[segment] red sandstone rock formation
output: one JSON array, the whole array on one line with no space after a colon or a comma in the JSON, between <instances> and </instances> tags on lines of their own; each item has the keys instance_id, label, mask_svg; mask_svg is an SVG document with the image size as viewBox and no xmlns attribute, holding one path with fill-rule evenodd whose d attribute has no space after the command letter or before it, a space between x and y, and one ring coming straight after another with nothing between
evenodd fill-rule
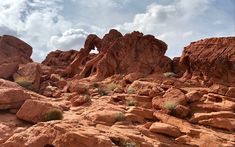
<instances>
[{"instance_id":1,"label":"red sandstone rock formation","mask_svg":"<svg viewBox=\"0 0 235 147\"><path fill-rule=\"evenodd\" d=\"M162 146L185 147L217 147L222 146L231 147L235 146L235 87L230 85L234 79L229 76L223 76L223 72L233 73L233 52L232 47L235 41L231 38L224 38L208 39L194 43L186 48L181 58L176 58L172 61L164 55L166 48L166 44L150 35L144 35L138 32L123 35L116 30L112 30L101 39L93 34L88 36L83 49L79 51L56 51L48 55L43 64L32 63L22 64L13 77L22 76L33 81L35 88L40 84L39 94L22 87L15 83L0 79L0 147L7 147L75 147L79 146L84 147L138 146L149 147ZM210 85L195 82L195 79L204 82L208 82L206 76L211 76L210 78L213 82L224 81L219 84ZM173 71L179 75L186 70L185 81L179 78L171 72L162 74L166 71ZM74 83L74 90L69 90L67 81ZM97 48L99 54L90 54L91 50ZM95 82L89 79L99 80ZM214 48L219 49L213 52Z\"/></svg>"},{"instance_id":2,"label":"red sandstone rock formation","mask_svg":"<svg viewBox=\"0 0 235 147\"><path fill-rule=\"evenodd\" d=\"M57 50L49 53L44 61L42 61L42 64L48 66L56 68L62 68L62 69L67 67L75 58L78 53L78 51L73 50L67 51L63 51Z\"/></svg>"},{"instance_id":3,"label":"red sandstone rock formation","mask_svg":"<svg viewBox=\"0 0 235 147\"><path fill-rule=\"evenodd\" d=\"M192 42L189 46L185 47L182 55L180 60L181 66L183 66L186 70L186 74L185 72L184 77L189 78L193 78L197 77L202 80L205 81L219 82L226 83L235 83L235 66L234 68L235 60L235 37L224 37L222 38L212 38L200 40L196 42Z\"/></svg>"},{"instance_id":4,"label":"red sandstone rock formation","mask_svg":"<svg viewBox=\"0 0 235 147\"><path fill-rule=\"evenodd\" d=\"M7 35L2 35L4 36L0 36L0 78L6 78L4 79L12 78L13 73L17 71L19 64L23 64L27 63L32 62L32 61L30 57L32 53L32 47L26 43L19 39L15 37Z\"/></svg>"},{"instance_id":5,"label":"red sandstone rock formation","mask_svg":"<svg viewBox=\"0 0 235 147\"><path fill-rule=\"evenodd\" d=\"M119 74L140 73L147 75L156 72L162 73L164 72L171 71L171 59L165 56L164 55L168 46L162 41L157 39L151 35L144 35L139 32L133 32L124 36L119 32L115 30L110 30L110 32L100 39L96 36L88 36L88 37L85 43L84 49L80 50L81 54L77 59L78 61L74 61L71 65L72 68L79 68L81 60L86 57L89 53L91 49L94 49L94 47L97 47L99 54L94 58L89 61L87 61L84 67L79 74L80 78L88 77L93 75L95 80L101 80L115 74Z\"/></svg>"}]
</instances>

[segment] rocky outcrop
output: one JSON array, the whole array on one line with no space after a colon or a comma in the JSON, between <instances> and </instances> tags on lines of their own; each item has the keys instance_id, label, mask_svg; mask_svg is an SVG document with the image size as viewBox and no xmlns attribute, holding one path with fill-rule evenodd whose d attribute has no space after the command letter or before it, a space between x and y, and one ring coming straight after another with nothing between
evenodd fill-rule
<instances>
[{"instance_id":1,"label":"rocky outcrop","mask_svg":"<svg viewBox=\"0 0 235 147\"><path fill-rule=\"evenodd\" d=\"M30 57L32 53L32 47L23 41L15 37L7 35L2 35L4 36L0 36L0 78L4 78L7 79L12 78L13 73L14 73L17 71L19 64L23 64L27 63L32 62L32 59Z\"/></svg>"},{"instance_id":2,"label":"rocky outcrop","mask_svg":"<svg viewBox=\"0 0 235 147\"><path fill-rule=\"evenodd\" d=\"M0 110L12 109L16 109L20 108L23 103L26 101L24 100L30 99L30 95L25 92L20 86L15 83L8 81L0 79Z\"/></svg>"},{"instance_id":3,"label":"rocky outcrop","mask_svg":"<svg viewBox=\"0 0 235 147\"><path fill-rule=\"evenodd\" d=\"M200 40L192 43L186 47L185 47L182 55L180 60L180 64L186 71L184 75L184 78L188 79L189 78L194 78L192 79L198 78L206 82L211 81L209 82L218 83L216 82L223 83L235 83L235 69L234 65L235 61L235 52L234 48L235 44L235 37L222 37L220 38L212 38Z\"/></svg>"},{"instance_id":4,"label":"rocky outcrop","mask_svg":"<svg viewBox=\"0 0 235 147\"><path fill-rule=\"evenodd\" d=\"M81 51L56 51L49 54L42 64L32 63L21 64L18 70L14 72L14 79L16 83L0 79L0 147L7 147L75 147L79 146L84 147L136 146L151 147L159 146L174 147L204 147L235 146L235 86L231 77L233 69L230 65L233 61L233 52L231 48L233 37L208 39L193 43L186 48L181 58L174 58L173 61L164 55L167 47L165 43L150 35L144 35L137 31L124 35L116 30L111 30L102 39L94 34L89 34ZM98 53L89 53L96 48ZM219 77L222 72L229 76L223 76ZM227 56L228 62L223 61ZM185 71L184 77L180 78Z\"/></svg>"},{"instance_id":5,"label":"rocky outcrop","mask_svg":"<svg viewBox=\"0 0 235 147\"><path fill-rule=\"evenodd\" d=\"M53 106L51 103L47 102L43 102L41 99L40 101L36 100L27 100L22 106L19 110L16 115L19 119L33 123L37 123L43 121L45 121L44 115L50 110L56 108L56 106Z\"/></svg>"},{"instance_id":6,"label":"rocky outcrop","mask_svg":"<svg viewBox=\"0 0 235 147\"><path fill-rule=\"evenodd\" d=\"M52 67L62 68L66 68L75 58L78 53L78 51L73 50L67 51L63 51L57 50L49 53L44 61L42 61L42 64L45 65Z\"/></svg>"},{"instance_id":7,"label":"rocky outcrop","mask_svg":"<svg viewBox=\"0 0 235 147\"><path fill-rule=\"evenodd\" d=\"M38 92L40 87L40 82L42 75L42 70L40 66L40 64L36 63L26 63L28 64L23 64L19 66L19 68L16 73L14 73L13 77L15 82L29 82L30 86L29 88L34 91Z\"/></svg>"},{"instance_id":8,"label":"rocky outcrop","mask_svg":"<svg viewBox=\"0 0 235 147\"><path fill-rule=\"evenodd\" d=\"M79 74L79 78L83 78L91 76L96 80L101 80L115 74L119 74L140 73L147 75L155 72L162 73L167 71L171 71L171 59L165 56L164 55L168 46L162 41L157 39L151 35L145 35L139 32L133 32L129 34L123 35L119 32L115 30L109 30L111 31L101 39L95 38L92 42L89 35L86 41L84 48L79 52L84 52L85 57L78 57L79 62L86 57L92 48L97 47L99 52L99 54L91 60L87 61ZM80 64L73 62L76 63L76 68L79 68ZM74 67L73 63L69 66Z\"/></svg>"},{"instance_id":9,"label":"rocky outcrop","mask_svg":"<svg viewBox=\"0 0 235 147\"><path fill-rule=\"evenodd\" d=\"M156 122L152 124L149 129L151 132L154 132L163 134L168 135L173 137L177 137L181 136L181 134L180 130L176 127L172 125L167 124L159 122Z\"/></svg>"}]
</instances>

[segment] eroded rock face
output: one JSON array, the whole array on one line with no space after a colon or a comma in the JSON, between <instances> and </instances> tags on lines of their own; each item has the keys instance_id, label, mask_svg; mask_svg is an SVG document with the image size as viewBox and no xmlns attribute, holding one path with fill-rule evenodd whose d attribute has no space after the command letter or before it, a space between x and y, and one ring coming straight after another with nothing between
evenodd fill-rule
<instances>
[{"instance_id":1,"label":"eroded rock face","mask_svg":"<svg viewBox=\"0 0 235 147\"><path fill-rule=\"evenodd\" d=\"M1 79L0 80L0 110L15 109L16 109L20 108L22 104L23 104L25 100L30 99L30 95L25 92L20 86L15 83Z\"/></svg>"},{"instance_id":2,"label":"eroded rock face","mask_svg":"<svg viewBox=\"0 0 235 147\"><path fill-rule=\"evenodd\" d=\"M182 55L180 61L181 66L185 68L186 72L184 76L186 78L198 77L206 81L211 81L215 83L217 82L228 83L235 83L235 66L234 68L235 62L235 52L234 48L235 44L235 37L223 37L219 38L213 38L205 39L194 42L192 42L189 46L185 47Z\"/></svg>"},{"instance_id":3,"label":"eroded rock face","mask_svg":"<svg viewBox=\"0 0 235 147\"><path fill-rule=\"evenodd\" d=\"M56 107L51 104L50 103L36 100L27 100L22 106L19 110L16 115L19 119L30 122L35 123L43 121L43 115L49 110Z\"/></svg>"},{"instance_id":4,"label":"eroded rock face","mask_svg":"<svg viewBox=\"0 0 235 147\"><path fill-rule=\"evenodd\" d=\"M17 71L19 64L23 64L27 63L32 62L32 59L30 57L32 53L32 47L23 41L15 37L7 35L2 35L4 36L0 37L0 78L4 78L7 79L12 77L13 73Z\"/></svg>"},{"instance_id":5,"label":"eroded rock face","mask_svg":"<svg viewBox=\"0 0 235 147\"><path fill-rule=\"evenodd\" d=\"M73 50L67 51L63 51L57 50L49 53L44 61L42 61L42 64L53 67L58 67L63 68L64 66L64 68L70 64L74 59L78 53L78 51Z\"/></svg>"},{"instance_id":6,"label":"eroded rock face","mask_svg":"<svg viewBox=\"0 0 235 147\"><path fill-rule=\"evenodd\" d=\"M90 42L90 46L85 43L85 48L84 46L83 52L87 51L89 54L91 47L97 47L100 52L96 57L91 60L86 62L85 66L79 74L81 79L87 77L94 75L94 79L101 80L115 74L141 73L145 75L150 74L156 72L162 73L167 71L171 71L171 59L165 56L164 55L168 46L162 41L157 39L151 35L145 35L139 32L135 31L129 34L122 36L122 34L115 30L110 30L110 32L104 36L98 46L95 46L96 43ZM91 39L88 36L87 40Z\"/></svg>"},{"instance_id":7,"label":"eroded rock face","mask_svg":"<svg viewBox=\"0 0 235 147\"><path fill-rule=\"evenodd\" d=\"M138 31L123 36L118 30L112 30L101 39L95 33L88 36L84 46L80 51L56 51L48 55L47 59L41 64L33 63L21 64L15 76L26 77L38 85L40 81L38 94L20 86L15 83L0 79L0 147L46 147L50 146L63 147L75 147L80 146L85 147L136 146L146 147L165 146L184 147L207 146L235 146L235 117L234 113L235 107L235 85L229 85L231 81L227 81L223 78L216 80L214 85L200 84L216 79L218 62L213 51L213 61L210 56L204 54L208 50L195 51L200 58L194 57L194 51L190 52L189 56L181 59L176 58L172 61L164 56L166 49L166 44L150 35L144 35ZM211 50L212 46L221 46L222 51L218 58L226 52L231 50L223 48L226 43L218 41L213 44L200 47L206 45L194 43L189 46L198 45L194 48ZM179 78L186 68L185 80ZM99 54L91 54L90 50L98 49ZM207 73L206 70L215 71L215 74ZM205 63L212 63L210 69ZM229 52L229 59L233 59ZM223 79L222 83L215 83ZM205 75L213 77L208 79ZM175 74L179 76L171 76Z\"/></svg>"},{"instance_id":8,"label":"eroded rock face","mask_svg":"<svg viewBox=\"0 0 235 147\"><path fill-rule=\"evenodd\" d=\"M21 78L24 80L28 81L32 86L31 85L31 90L38 91L39 91L40 85L40 80L42 76L42 70L40 66L40 64L34 63L26 63L28 64L23 64L19 66L19 68L16 73L14 73L13 77L15 82Z\"/></svg>"}]
</instances>

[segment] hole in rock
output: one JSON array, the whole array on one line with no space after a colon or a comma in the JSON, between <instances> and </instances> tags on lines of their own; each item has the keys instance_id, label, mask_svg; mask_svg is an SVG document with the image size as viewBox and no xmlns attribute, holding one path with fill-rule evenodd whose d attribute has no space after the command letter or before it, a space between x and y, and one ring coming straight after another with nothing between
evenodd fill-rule
<instances>
[{"instance_id":1,"label":"hole in rock","mask_svg":"<svg viewBox=\"0 0 235 147\"><path fill-rule=\"evenodd\" d=\"M48 144L44 145L44 147L55 147L55 146L51 144Z\"/></svg>"},{"instance_id":2,"label":"hole in rock","mask_svg":"<svg viewBox=\"0 0 235 147\"><path fill-rule=\"evenodd\" d=\"M222 102L224 100L222 98L218 97L216 97L215 101L218 102Z\"/></svg>"}]
</instances>

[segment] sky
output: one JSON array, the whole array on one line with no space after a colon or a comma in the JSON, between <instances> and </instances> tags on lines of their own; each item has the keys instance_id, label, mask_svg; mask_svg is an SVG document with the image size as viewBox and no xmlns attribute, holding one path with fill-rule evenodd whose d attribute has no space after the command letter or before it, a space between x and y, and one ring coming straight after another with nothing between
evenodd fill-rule
<instances>
[{"instance_id":1,"label":"sky","mask_svg":"<svg viewBox=\"0 0 235 147\"><path fill-rule=\"evenodd\" d=\"M57 49L62 50L67 50L74 49L78 50L83 46L87 35L91 33L95 33L101 38L112 28L118 29L123 34L136 30L148 34L152 34L157 38L162 40L168 44L167 56L172 57L180 56L185 46L189 45L191 41L196 41L203 38L214 37L235 36L235 0L0 0L0 35L6 34L15 36L25 41L33 47L33 60L39 62L43 60L49 52Z\"/></svg>"}]
</instances>

